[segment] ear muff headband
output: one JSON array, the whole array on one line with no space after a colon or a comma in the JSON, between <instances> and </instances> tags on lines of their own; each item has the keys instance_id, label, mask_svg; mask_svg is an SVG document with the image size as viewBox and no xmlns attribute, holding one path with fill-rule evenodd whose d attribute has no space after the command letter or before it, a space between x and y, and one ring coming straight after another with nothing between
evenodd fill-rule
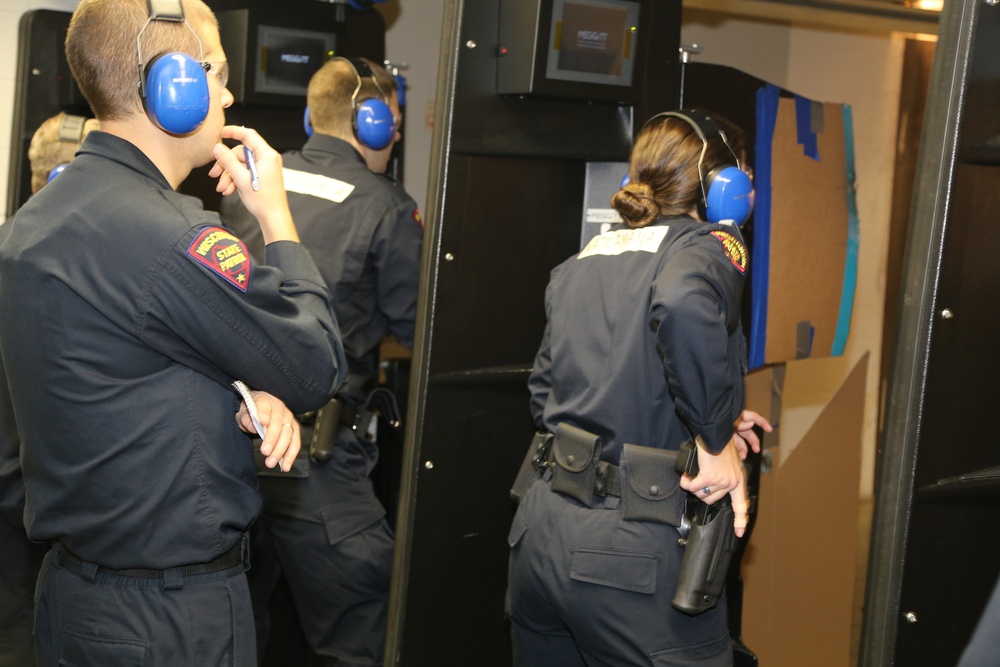
<instances>
[{"instance_id":1,"label":"ear muff headband","mask_svg":"<svg viewBox=\"0 0 1000 667\"><path fill-rule=\"evenodd\" d=\"M351 96L353 129L356 137L360 143L374 150L382 150L391 144L396 132L394 115L388 103L388 99L368 65L362 59L346 59L354 70L357 81L356 87ZM358 104L357 99L363 84L363 78L370 78L380 94L382 99L370 98Z\"/></svg>"},{"instance_id":2,"label":"ear muff headband","mask_svg":"<svg viewBox=\"0 0 1000 667\"><path fill-rule=\"evenodd\" d=\"M150 16L136 38L139 74L139 90L146 112L157 127L176 135L188 134L198 128L207 119L210 103L210 96L206 71L203 64L204 54L202 42L196 31L185 20L180 0L149 0ZM199 46L200 59L196 60L187 54L180 52L161 54L144 63L140 41L142 34L152 21L182 22L194 34Z\"/></svg>"},{"instance_id":3,"label":"ear muff headband","mask_svg":"<svg viewBox=\"0 0 1000 667\"><path fill-rule=\"evenodd\" d=\"M82 141L86 118L82 116L67 114L63 114L58 129L58 139L60 142L73 143L79 145Z\"/></svg>"},{"instance_id":4,"label":"ear muff headband","mask_svg":"<svg viewBox=\"0 0 1000 667\"><path fill-rule=\"evenodd\" d=\"M726 221L732 221L738 225L746 221L752 211L753 205L753 185L749 176L742 170L739 159L729 144L725 134L709 115L701 112L685 111L664 112L651 117L646 124L658 118L667 117L678 118L691 127L702 142L702 148L697 165L702 196L702 205L706 220L715 223ZM735 166L726 165L713 169L706 175L704 171L704 160L710 139L718 136L734 158Z\"/></svg>"},{"instance_id":5,"label":"ear muff headband","mask_svg":"<svg viewBox=\"0 0 1000 667\"><path fill-rule=\"evenodd\" d=\"M73 144L78 148L83 139L83 135L87 119L82 116L67 114L64 113L60 121L58 131L58 141L61 143L68 143ZM64 170L68 165L68 163L62 163L55 166L49 173L46 180L46 183L50 182Z\"/></svg>"}]
</instances>

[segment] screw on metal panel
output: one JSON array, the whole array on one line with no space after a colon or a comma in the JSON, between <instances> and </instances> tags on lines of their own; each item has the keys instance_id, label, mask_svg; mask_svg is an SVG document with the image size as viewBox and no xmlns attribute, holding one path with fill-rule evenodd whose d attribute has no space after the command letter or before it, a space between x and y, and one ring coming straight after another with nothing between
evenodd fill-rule
<instances>
[{"instance_id":1,"label":"screw on metal panel","mask_svg":"<svg viewBox=\"0 0 1000 667\"><path fill-rule=\"evenodd\" d=\"M466 43L467 48L472 49L476 48L477 46L477 42L476 44L475 40L469 39Z\"/></svg>"},{"instance_id":2,"label":"screw on metal panel","mask_svg":"<svg viewBox=\"0 0 1000 667\"><path fill-rule=\"evenodd\" d=\"M917 617L915 613L911 612L907 612L904 617L907 622L912 624L917 622Z\"/></svg>"},{"instance_id":3,"label":"screw on metal panel","mask_svg":"<svg viewBox=\"0 0 1000 667\"><path fill-rule=\"evenodd\" d=\"M952 319L954 316L952 309L944 308L941 313L941 317L944 319Z\"/></svg>"},{"instance_id":4,"label":"screw on metal panel","mask_svg":"<svg viewBox=\"0 0 1000 667\"><path fill-rule=\"evenodd\" d=\"M452 253L448 252L450 253L446 253L444 257L446 261L452 261L456 258L455 257Z\"/></svg>"},{"instance_id":5,"label":"screw on metal panel","mask_svg":"<svg viewBox=\"0 0 1000 667\"><path fill-rule=\"evenodd\" d=\"M424 468L429 470L434 468L434 465L432 461L429 460L424 463Z\"/></svg>"}]
</instances>

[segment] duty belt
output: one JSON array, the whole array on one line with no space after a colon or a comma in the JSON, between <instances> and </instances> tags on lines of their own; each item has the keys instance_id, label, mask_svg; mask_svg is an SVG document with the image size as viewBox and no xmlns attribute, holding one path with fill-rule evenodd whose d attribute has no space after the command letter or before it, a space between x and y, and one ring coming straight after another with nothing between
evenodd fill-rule
<instances>
[{"instance_id":1,"label":"duty belt","mask_svg":"<svg viewBox=\"0 0 1000 667\"><path fill-rule=\"evenodd\" d=\"M600 459L601 443L597 435L567 423L559 423L555 433L537 433L511 490L511 498L518 502L534 481L543 476L550 480L551 490L592 508L595 498L620 497L624 520L644 520L680 526L687 494L679 493L680 475L675 471L676 451L624 443L619 465Z\"/></svg>"},{"instance_id":2,"label":"duty belt","mask_svg":"<svg viewBox=\"0 0 1000 667\"><path fill-rule=\"evenodd\" d=\"M228 551L210 562L198 564L185 565L178 568L180 577L185 577L212 573L235 567L245 562L248 550L248 537L244 534ZM98 565L96 567L97 573L144 579L165 579L165 571L141 568L135 568L115 569ZM60 546L59 557L65 563L72 565L74 570L79 574L82 569L88 566L94 567L71 552L63 546Z\"/></svg>"}]
</instances>

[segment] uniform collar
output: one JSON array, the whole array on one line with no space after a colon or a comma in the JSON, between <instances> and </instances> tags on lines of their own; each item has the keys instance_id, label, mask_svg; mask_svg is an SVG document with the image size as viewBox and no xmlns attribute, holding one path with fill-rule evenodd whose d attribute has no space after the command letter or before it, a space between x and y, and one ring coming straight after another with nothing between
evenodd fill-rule
<instances>
[{"instance_id":1,"label":"uniform collar","mask_svg":"<svg viewBox=\"0 0 1000 667\"><path fill-rule=\"evenodd\" d=\"M89 133L78 151L78 155L89 154L113 161L154 180L165 189L173 190L166 178L155 165L140 149L130 142L120 137L98 130Z\"/></svg>"},{"instance_id":2,"label":"uniform collar","mask_svg":"<svg viewBox=\"0 0 1000 667\"><path fill-rule=\"evenodd\" d=\"M302 155L311 161L340 161L353 158L358 163L368 169L363 157L357 149L346 141L331 135L322 134L317 132L312 135L303 146Z\"/></svg>"}]
</instances>

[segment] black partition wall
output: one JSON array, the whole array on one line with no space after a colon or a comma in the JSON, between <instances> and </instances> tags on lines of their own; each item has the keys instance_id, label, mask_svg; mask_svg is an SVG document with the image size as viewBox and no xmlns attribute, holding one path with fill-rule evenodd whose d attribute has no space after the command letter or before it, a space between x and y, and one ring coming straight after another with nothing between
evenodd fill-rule
<instances>
[{"instance_id":1,"label":"black partition wall","mask_svg":"<svg viewBox=\"0 0 1000 667\"><path fill-rule=\"evenodd\" d=\"M579 249L587 163L628 161L634 121L678 105L680 0L638 0L640 29L634 44L634 85L624 102L563 93L567 88L524 94L498 92L498 72L531 43L507 41L511 13L539 7L539 24L547 23L552 0L451 0L446 4L418 329L414 358L391 605L387 665L510 665L510 651L503 607L508 549L506 539L513 511L507 492L532 435L526 380L544 328L543 296L550 269Z\"/></svg>"},{"instance_id":2,"label":"black partition wall","mask_svg":"<svg viewBox=\"0 0 1000 667\"><path fill-rule=\"evenodd\" d=\"M969 640L1000 572L1000 536L995 529L1000 502L1000 449L995 442L995 379L1000 369L994 350L1000 323L995 287L1000 283L1000 269L995 250L1000 241L996 217L1000 193L1000 7L983 0L958 0L945 4L932 72L906 253L904 278L885 424L879 452L874 519L860 662L863 667L898 665L955 665Z\"/></svg>"}]
</instances>

